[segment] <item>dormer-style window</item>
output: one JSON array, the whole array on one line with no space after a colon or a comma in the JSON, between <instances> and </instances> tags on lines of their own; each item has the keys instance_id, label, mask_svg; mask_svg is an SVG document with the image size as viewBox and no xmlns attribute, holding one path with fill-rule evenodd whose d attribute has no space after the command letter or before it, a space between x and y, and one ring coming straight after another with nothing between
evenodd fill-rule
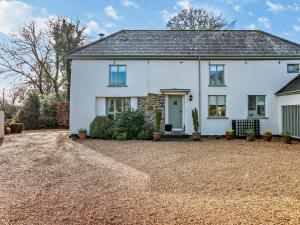
<instances>
[{"instance_id":1,"label":"dormer-style window","mask_svg":"<svg viewBox=\"0 0 300 225\"><path fill-rule=\"evenodd\" d=\"M287 72L290 73L299 73L299 64L288 64L287 67Z\"/></svg>"},{"instance_id":2,"label":"dormer-style window","mask_svg":"<svg viewBox=\"0 0 300 225\"><path fill-rule=\"evenodd\" d=\"M210 65L209 68L209 85L212 86L224 86L224 65Z\"/></svg>"},{"instance_id":3,"label":"dormer-style window","mask_svg":"<svg viewBox=\"0 0 300 225\"><path fill-rule=\"evenodd\" d=\"M124 65L110 65L109 78L109 86L118 87L126 86L126 66Z\"/></svg>"}]
</instances>

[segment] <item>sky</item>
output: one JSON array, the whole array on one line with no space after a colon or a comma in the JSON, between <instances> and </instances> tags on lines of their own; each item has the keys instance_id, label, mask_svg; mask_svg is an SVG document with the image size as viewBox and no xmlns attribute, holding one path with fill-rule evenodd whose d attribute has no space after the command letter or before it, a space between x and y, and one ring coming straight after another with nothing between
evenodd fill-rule
<instances>
[{"instance_id":1,"label":"sky","mask_svg":"<svg viewBox=\"0 0 300 225\"><path fill-rule=\"evenodd\" d=\"M25 23L31 20L36 20L41 27L49 17L58 16L67 16L73 19L79 19L88 26L86 31L90 41L97 40L99 32L107 35L122 29L164 29L168 19L183 9L192 7L199 8L203 8L213 14L218 14L222 13L228 21L236 20L236 29L260 29L293 41L300 43L300 0L83 0L0 0L0 42L6 42L9 37L10 31L19 28ZM0 89L4 88L8 85L8 81L0 77Z\"/></svg>"}]
</instances>

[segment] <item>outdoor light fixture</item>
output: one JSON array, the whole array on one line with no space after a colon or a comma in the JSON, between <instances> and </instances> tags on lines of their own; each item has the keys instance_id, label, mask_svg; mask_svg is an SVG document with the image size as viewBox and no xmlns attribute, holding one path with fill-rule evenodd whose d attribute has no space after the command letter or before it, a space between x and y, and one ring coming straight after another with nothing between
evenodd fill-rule
<instances>
[{"instance_id":1,"label":"outdoor light fixture","mask_svg":"<svg viewBox=\"0 0 300 225\"><path fill-rule=\"evenodd\" d=\"M193 97L192 93L190 96L189 94L189 100L192 101Z\"/></svg>"}]
</instances>

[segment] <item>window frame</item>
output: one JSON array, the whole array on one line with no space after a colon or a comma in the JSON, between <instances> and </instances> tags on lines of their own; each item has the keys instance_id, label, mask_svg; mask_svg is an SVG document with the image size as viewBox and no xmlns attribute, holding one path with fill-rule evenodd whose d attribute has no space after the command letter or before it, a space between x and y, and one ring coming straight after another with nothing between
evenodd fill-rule
<instances>
[{"instance_id":1,"label":"window frame","mask_svg":"<svg viewBox=\"0 0 300 225\"><path fill-rule=\"evenodd\" d=\"M291 74L296 73L300 73L300 65L295 63L294 64L290 63L292 64L287 64L287 73ZM289 66L298 66L298 71L294 72L289 72Z\"/></svg>"},{"instance_id":2,"label":"window frame","mask_svg":"<svg viewBox=\"0 0 300 225\"><path fill-rule=\"evenodd\" d=\"M109 66L109 83L108 87L127 87L127 65L123 64L112 64L110 65ZM119 84L113 84L112 79L111 68L115 66L116 67L117 67L118 83ZM121 66L125 67L125 84L120 84L120 67L123 67Z\"/></svg>"},{"instance_id":3,"label":"window frame","mask_svg":"<svg viewBox=\"0 0 300 225\"><path fill-rule=\"evenodd\" d=\"M227 86L225 84L225 64L209 64L209 86L212 87L223 87ZM212 83L211 74L211 68L212 66L216 66L216 73L218 73L218 67L221 66L223 67L222 82L223 83L218 83L214 84Z\"/></svg>"},{"instance_id":4,"label":"window frame","mask_svg":"<svg viewBox=\"0 0 300 225\"><path fill-rule=\"evenodd\" d=\"M247 108L248 114L248 118L267 118L266 103L266 95L252 95L248 95L248 110ZM251 96L253 96L251 97L255 96L255 108L256 112L255 114L257 115L250 115L249 110L250 112L249 107L249 97ZM259 104L258 106L257 101L258 97L264 97L264 115L258 115L258 108Z\"/></svg>"},{"instance_id":5,"label":"window frame","mask_svg":"<svg viewBox=\"0 0 300 225\"><path fill-rule=\"evenodd\" d=\"M223 119L228 117L226 117L227 113L227 101L226 97L228 96L225 95L208 95L208 118L220 118ZM216 97L216 105L214 106L217 106L215 107L222 106L218 104L218 97L224 97L225 105L224 103L225 107L225 115L219 116L218 117L217 112L216 110L216 115L210 115L210 109L209 111L210 103L209 98L211 97Z\"/></svg>"},{"instance_id":6,"label":"window frame","mask_svg":"<svg viewBox=\"0 0 300 225\"><path fill-rule=\"evenodd\" d=\"M113 119L116 119L117 114L121 113L122 112L126 111L125 106L125 101L127 98L129 107L128 111L129 110L131 109L131 98L129 97L107 97L106 100L106 116L108 116L108 117L112 115ZM121 111L119 112L117 112L116 108L117 108L116 104L117 100L121 100ZM113 100L113 104L114 104L113 108L114 108L113 112L110 112L109 109L108 105L110 100Z\"/></svg>"}]
</instances>

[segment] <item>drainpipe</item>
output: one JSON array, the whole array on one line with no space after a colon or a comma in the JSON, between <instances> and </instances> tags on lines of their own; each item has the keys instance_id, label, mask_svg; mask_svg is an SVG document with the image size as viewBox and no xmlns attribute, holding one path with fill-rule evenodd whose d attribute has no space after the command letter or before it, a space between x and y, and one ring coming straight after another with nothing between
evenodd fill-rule
<instances>
[{"instance_id":1,"label":"drainpipe","mask_svg":"<svg viewBox=\"0 0 300 225\"><path fill-rule=\"evenodd\" d=\"M201 133L201 57L199 54L198 63L198 69L199 85L199 110L198 108L199 116L199 130Z\"/></svg>"}]
</instances>

